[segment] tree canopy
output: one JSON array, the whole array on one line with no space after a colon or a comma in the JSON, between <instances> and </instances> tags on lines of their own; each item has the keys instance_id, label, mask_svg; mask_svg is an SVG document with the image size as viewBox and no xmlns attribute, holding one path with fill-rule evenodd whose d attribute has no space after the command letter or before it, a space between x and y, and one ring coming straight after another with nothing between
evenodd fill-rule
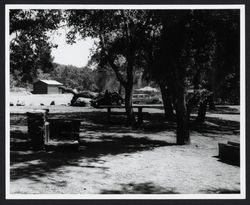
<instances>
[{"instance_id":1,"label":"tree canopy","mask_svg":"<svg viewBox=\"0 0 250 205\"><path fill-rule=\"evenodd\" d=\"M31 10L11 9L9 15L10 19L10 23L9 32L11 37L10 46L10 72L12 81L12 85L24 85L28 83L32 83L37 77L39 73L49 73L53 68L53 59L51 55L51 48L57 45L52 45L49 40L48 32L57 29L61 21L61 10Z\"/></svg>"}]
</instances>

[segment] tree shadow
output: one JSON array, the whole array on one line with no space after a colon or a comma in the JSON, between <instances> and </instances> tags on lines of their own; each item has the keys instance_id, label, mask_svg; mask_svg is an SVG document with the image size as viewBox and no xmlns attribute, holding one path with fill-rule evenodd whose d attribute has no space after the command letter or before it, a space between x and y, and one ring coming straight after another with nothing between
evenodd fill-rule
<instances>
[{"instance_id":1,"label":"tree shadow","mask_svg":"<svg viewBox=\"0 0 250 205\"><path fill-rule=\"evenodd\" d=\"M151 182L146 182L144 183L134 183L124 184L120 184L121 188L122 189L110 190L102 190L100 194L178 194L180 193L176 192L174 188L167 188L160 186L158 186Z\"/></svg>"},{"instance_id":2,"label":"tree shadow","mask_svg":"<svg viewBox=\"0 0 250 205\"><path fill-rule=\"evenodd\" d=\"M50 173L55 172L59 174L64 171L57 169L63 166L80 166L83 159L86 162L81 166L88 168L94 168L109 169L106 167L91 165L92 162L96 163L96 161L99 165L103 163L102 156L109 155L128 154L147 150L151 150L157 147L176 145L160 140L153 140L146 137L136 137L128 135L104 135L100 136L95 139L93 137L85 138L80 141L80 149L69 152L64 149L53 149L45 151L41 151L37 152L33 151L27 138L27 133L11 131L11 143L10 162L12 166L10 173L11 180L23 178L28 178L38 182L41 177L45 176ZM24 139L26 137L26 145ZM22 141L19 140L21 137Z\"/></svg>"},{"instance_id":3,"label":"tree shadow","mask_svg":"<svg viewBox=\"0 0 250 205\"><path fill-rule=\"evenodd\" d=\"M37 181L50 173L55 172L59 174L64 171L58 168L65 166L81 166L82 159L86 161L82 166L88 168L109 169L106 167L99 166L103 163L102 156L109 155L128 154L142 151L151 150L157 147L176 145L175 143L169 143L165 140L159 140L151 139L145 134L156 133L163 131L175 131L175 123L164 121L164 115L158 113L148 114L144 115L145 123L139 127L135 129L128 127L124 124L126 120L126 115L115 114L115 123L109 124L106 123L102 112L95 112L90 114L86 113L79 114L77 113L67 114L67 118L72 118L83 119L85 124L82 124L81 130L84 134L84 138L80 138L80 149L69 152L64 149L58 149L56 150L35 152L33 151L27 136L27 131L21 131L13 128L10 133L10 161L11 165L15 165L11 167L10 174L11 180L23 178L28 178ZM234 134L240 127L240 123L211 117L207 117L206 120L211 123L209 124L198 125L191 121L190 125L191 129L208 136L212 134L215 136L219 134ZM21 125L25 125L26 121L22 115L20 121L16 115L14 121ZM50 117L58 117L65 118L65 114L51 114ZM90 164L93 162L98 162L98 166ZM135 133L140 133L141 138ZM86 132L93 132L92 135ZM171 192L169 190L165 190L167 192ZM133 187L136 191L136 186ZM116 192L118 190L112 190ZM153 192L152 190L148 192Z\"/></svg>"},{"instance_id":4,"label":"tree shadow","mask_svg":"<svg viewBox=\"0 0 250 205\"><path fill-rule=\"evenodd\" d=\"M234 135L239 134L240 126L240 122L228 120L226 120L214 117L208 117L207 115L205 123L200 124L198 123L194 120L190 122L190 126L191 130L196 131L205 135L207 134L222 135L226 134L230 135ZM209 136L211 135L207 135Z\"/></svg>"},{"instance_id":5,"label":"tree shadow","mask_svg":"<svg viewBox=\"0 0 250 205\"><path fill-rule=\"evenodd\" d=\"M106 111L97 110L97 111L88 112L80 113L67 113L65 116L65 113L49 113L48 118L52 119L56 118L57 119L63 119L67 118L72 119L77 118L75 119L80 119L89 123L99 125L116 125L131 126L127 124L127 117L125 111L124 112L116 111L112 112L111 116L111 120L109 123L107 113ZM164 113L153 113L143 112L142 114L144 122L150 122L155 123L155 122L159 123L166 122L166 121ZM137 112L135 112L135 117L137 120Z\"/></svg>"},{"instance_id":6,"label":"tree shadow","mask_svg":"<svg viewBox=\"0 0 250 205\"><path fill-rule=\"evenodd\" d=\"M154 133L166 131L170 131L175 132L176 130L176 126L175 122L167 121L163 122L153 122L145 123L140 127L144 133Z\"/></svg>"},{"instance_id":7,"label":"tree shadow","mask_svg":"<svg viewBox=\"0 0 250 205\"><path fill-rule=\"evenodd\" d=\"M213 157L218 159L219 162L225 163L229 165L240 167L240 163L238 161L227 159L222 159L218 157L220 156L213 156Z\"/></svg>"},{"instance_id":8,"label":"tree shadow","mask_svg":"<svg viewBox=\"0 0 250 205\"><path fill-rule=\"evenodd\" d=\"M239 110L236 108L225 106L216 106L216 110L208 109L209 114L210 113L219 114L229 114L231 115L238 114L236 115L240 114Z\"/></svg>"},{"instance_id":9,"label":"tree shadow","mask_svg":"<svg viewBox=\"0 0 250 205\"><path fill-rule=\"evenodd\" d=\"M125 112L120 112L116 111L112 113L111 120L111 124L107 119L107 114L105 111L97 110L92 112L76 113L51 113L47 116L52 119L54 118L59 119L81 119L82 123L83 130L94 131L103 131L111 133L111 132L124 133L154 133L165 131L175 131L176 127L176 122L166 121L165 117L163 113L143 113L144 123L136 127L132 128L128 125L126 117ZM194 117L191 117L190 124L190 128L191 130L206 134L239 134L240 122L225 120L219 118L206 116L206 122L202 124L196 122ZM17 125L27 125L26 115L11 115L12 124ZM225 107L226 108L221 107L217 109L233 110L237 110L237 109ZM220 111L214 111L217 113Z\"/></svg>"},{"instance_id":10,"label":"tree shadow","mask_svg":"<svg viewBox=\"0 0 250 205\"><path fill-rule=\"evenodd\" d=\"M87 139L86 136L80 143L81 145L85 147L84 153L86 153L83 155L93 156L97 157L101 155L115 155L119 154L130 153L147 150L151 150L157 147L166 146L168 146L177 145L173 143L169 143L165 141L157 140L153 140L146 137L136 137L128 135L117 136L113 135L102 135L101 137L95 138L91 137L91 139Z\"/></svg>"},{"instance_id":11,"label":"tree shadow","mask_svg":"<svg viewBox=\"0 0 250 205\"><path fill-rule=\"evenodd\" d=\"M32 149L30 141L28 138L27 133L22 132L24 131L18 130L12 130L10 133L10 150L13 151L25 151L30 150Z\"/></svg>"},{"instance_id":12,"label":"tree shadow","mask_svg":"<svg viewBox=\"0 0 250 205\"><path fill-rule=\"evenodd\" d=\"M218 106L217 104L216 109L210 109L208 106L207 111L207 113L210 114L222 114L239 115L240 113L239 109L233 107L225 106L220 106L220 105ZM193 109L192 113L196 113L197 115L198 111L198 108L197 107Z\"/></svg>"},{"instance_id":13,"label":"tree shadow","mask_svg":"<svg viewBox=\"0 0 250 205\"><path fill-rule=\"evenodd\" d=\"M202 192L208 194L240 194L240 190L238 189L233 189L219 188L215 188L213 189L199 190Z\"/></svg>"},{"instance_id":14,"label":"tree shadow","mask_svg":"<svg viewBox=\"0 0 250 205\"><path fill-rule=\"evenodd\" d=\"M132 128L126 124L127 120L124 112L114 112L111 117L112 121L111 123L108 123L106 116L106 112L96 112L91 113L91 112L80 114L73 113L69 115L67 113L67 118L73 118L82 119L82 122L85 122L83 129L90 131L99 131L123 133L155 133L165 131L176 131L176 123L172 121L167 121L163 113L144 113L143 116L144 123L134 128ZM191 118L190 123L190 128L191 130L206 134L239 134L240 122L228 120L221 119L219 118L206 116L206 122L202 124L197 123L194 117ZM59 114L50 114L50 118L65 118L65 115ZM227 106L225 109L228 110Z\"/></svg>"},{"instance_id":15,"label":"tree shadow","mask_svg":"<svg viewBox=\"0 0 250 205\"><path fill-rule=\"evenodd\" d=\"M164 131L175 131L175 127L176 127L175 123L171 122L157 122L145 121L144 123L139 126L135 127L127 126L124 124L98 124L93 123L89 122L82 122L80 128L82 133L83 132L87 131L90 132L96 132L115 133L132 133L149 134L158 133Z\"/></svg>"},{"instance_id":16,"label":"tree shadow","mask_svg":"<svg viewBox=\"0 0 250 205\"><path fill-rule=\"evenodd\" d=\"M116 125L122 125L120 124L126 125L127 120L126 117L125 112L112 112L111 118L111 122L108 121L107 112L105 111L100 110L96 110L96 111L80 113L67 113L65 116L65 113L49 113L48 118L52 118L63 119L67 118L68 119L72 119L74 118L83 120L81 121L86 121L93 124L100 125L111 125L109 124Z\"/></svg>"}]
</instances>

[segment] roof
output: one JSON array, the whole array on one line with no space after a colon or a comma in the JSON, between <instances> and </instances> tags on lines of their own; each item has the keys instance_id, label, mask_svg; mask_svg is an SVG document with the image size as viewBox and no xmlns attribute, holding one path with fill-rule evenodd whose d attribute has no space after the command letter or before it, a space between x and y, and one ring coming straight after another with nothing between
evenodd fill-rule
<instances>
[{"instance_id":1,"label":"roof","mask_svg":"<svg viewBox=\"0 0 250 205\"><path fill-rule=\"evenodd\" d=\"M53 80L40 80L36 82L39 82L40 81L46 84L51 85L63 85L63 84L57 81Z\"/></svg>"}]
</instances>

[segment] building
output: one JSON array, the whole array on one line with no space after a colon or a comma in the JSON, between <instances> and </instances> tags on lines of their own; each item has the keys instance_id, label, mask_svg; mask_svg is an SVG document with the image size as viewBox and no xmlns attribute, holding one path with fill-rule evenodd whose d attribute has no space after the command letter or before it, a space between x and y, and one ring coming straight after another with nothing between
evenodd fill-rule
<instances>
[{"instance_id":1,"label":"building","mask_svg":"<svg viewBox=\"0 0 250 205\"><path fill-rule=\"evenodd\" d=\"M54 80L39 80L33 84L33 94L57 94L62 93L62 91L59 87L63 85L59 82Z\"/></svg>"}]
</instances>

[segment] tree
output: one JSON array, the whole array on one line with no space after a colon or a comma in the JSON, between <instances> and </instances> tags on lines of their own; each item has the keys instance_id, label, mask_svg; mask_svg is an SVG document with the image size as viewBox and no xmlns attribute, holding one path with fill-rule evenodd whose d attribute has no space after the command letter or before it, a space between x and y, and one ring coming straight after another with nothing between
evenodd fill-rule
<instances>
[{"instance_id":1,"label":"tree","mask_svg":"<svg viewBox=\"0 0 250 205\"><path fill-rule=\"evenodd\" d=\"M40 75L51 72L53 65L52 66L53 59L51 55L51 49L54 45L49 42L49 38L47 34L50 31L58 28L61 18L60 14L60 10L18 10L10 10L10 33L11 37L10 48L10 72L14 79L18 82L16 85L24 85L31 82Z\"/></svg>"},{"instance_id":2,"label":"tree","mask_svg":"<svg viewBox=\"0 0 250 205\"><path fill-rule=\"evenodd\" d=\"M196 73L194 76L194 87L200 86L202 88L207 90L207 96L201 100L198 113L197 120L200 123L204 122L205 118L206 110L208 104L211 109L215 109L214 102L216 96L223 96L226 90L221 91L225 84L228 78L225 76L233 76L234 79L239 82L239 52L240 54L239 45L239 11L235 10L205 10L201 11L194 11L193 33L196 51L195 57ZM239 87L235 83L229 91L231 96L233 90L237 97L239 94Z\"/></svg>"},{"instance_id":3,"label":"tree","mask_svg":"<svg viewBox=\"0 0 250 205\"><path fill-rule=\"evenodd\" d=\"M116 77L112 69L109 66L105 66L101 68L99 67L93 71L95 83L97 88L98 92L103 92L106 90L108 90L112 92L119 92L119 82Z\"/></svg>"},{"instance_id":4,"label":"tree","mask_svg":"<svg viewBox=\"0 0 250 205\"><path fill-rule=\"evenodd\" d=\"M51 55L51 48L50 46L46 41L35 44L32 43L31 38L24 33L20 33L10 44L10 73L14 76L15 80L21 76L19 84L20 85L27 83L32 83L34 79L38 78L38 74L51 72L53 68L53 59Z\"/></svg>"},{"instance_id":5,"label":"tree","mask_svg":"<svg viewBox=\"0 0 250 205\"><path fill-rule=\"evenodd\" d=\"M148 66L144 67L149 74L159 85L161 89L166 114L173 117L173 108L176 112L177 124L177 140L181 144L189 143L188 124L190 114L195 106L200 105L198 115L196 121L203 122L205 118L207 104L211 101L214 92L216 91L214 83L218 80L224 82L223 78L225 77L225 69L220 70L216 64L224 62L235 62L231 65L226 65L235 68L237 67L239 51L237 44L239 39L237 36L238 30L237 21L239 20L238 11L215 11L187 10L185 11L158 11L154 14L158 17L160 32L160 37L156 36L148 38L149 39L147 47L144 50ZM188 94L187 89L194 89L193 94ZM226 54L225 51L236 54L234 56ZM230 46L234 45L229 51L224 49ZM222 73L222 70L224 74L219 77L217 73ZM222 49L225 55L219 55ZM227 39L233 40L233 43L229 43Z\"/></svg>"},{"instance_id":6,"label":"tree","mask_svg":"<svg viewBox=\"0 0 250 205\"><path fill-rule=\"evenodd\" d=\"M84 90L92 91L96 89L95 81L94 76L94 72L90 68L86 67L79 68L71 65L62 65L54 63L54 68L52 72L50 74L53 79L57 80L69 88L76 89L80 91L86 91Z\"/></svg>"},{"instance_id":7,"label":"tree","mask_svg":"<svg viewBox=\"0 0 250 205\"><path fill-rule=\"evenodd\" d=\"M191 64L192 48L190 20L191 18L191 11L156 11L154 15L157 16L158 25L156 30L158 34L149 40L148 47L146 50L146 57L148 64L146 68L151 76L157 81L160 86L164 102L165 112L166 113L173 115L173 108L175 106L177 127L177 144L190 144L188 121L187 102L186 98L187 88L187 72Z\"/></svg>"},{"instance_id":8,"label":"tree","mask_svg":"<svg viewBox=\"0 0 250 205\"><path fill-rule=\"evenodd\" d=\"M212 88L214 91L214 99L221 97L226 101L231 102L235 101L239 104L240 82L239 84L240 78L240 68L240 10L223 10L219 12L215 12L211 17L216 23L212 24L212 28L215 32L217 41L217 54L215 60L215 70L213 80Z\"/></svg>"},{"instance_id":9,"label":"tree","mask_svg":"<svg viewBox=\"0 0 250 205\"><path fill-rule=\"evenodd\" d=\"M101 58L100 66L103 66L107 64L112 68L119 82L125 89L125 104L128 122L134 124L134 115L132 107L132 98L133 90L134 74L136 59L138 55L138 51L141 45L142 40L140 38L143 31L143 23L145 20L146 12L141 10L86 10L82 11L78 10L67 11L68 15L68 24L73 29L69 32L68 37L71 42L75 42L76 34L80 34L84 38L86 37L99 38L99 46Z\"/></svg>"},{"instance_id":10,"label":"tree","mask_svg":"<svg viewBox=\"0 0 250 205\"><path fill-rule=\"evenodd\" d=\"M16 79L20 79L22 83L31 82L36 73L34 69L35 61L37 57L33 50L28 37L24 34L20 34L20 36L10 43L10 72L13 76ZM19 78L21 75L21 79Z\"/></svg>"},{"instance_id":11,"label":"tree","mask_svg":"<svg viewBox=\"0 0 250 205\"><path fill-rule=\"evenodd\" d=\"M176 109L177 123L177 144L189 144L189 138L188 120L186 98L186 89L187 71L190 65L192 49L190 33L191 29L190 27L191 11L166 11L162 12L160 11L152 12L150 11L128 10L101 11L71 11L69 15L69 23L74 29L68 34L71 40L75 39L76 33L80 33L84 37L90 36L100 38L99 43L102 57L101 62L102 65L109 64L116 74L117 78L125 88L125 102L127 114L129 121L133 121L133 112L131 108L132 102L132 95L134 71L136 65L142 65L141 54L145 54L145 61L152 73L157 73L155 77L163 90L167 87L169 93L172 97L166 100L172 100ZM124 67L125 75L121 73ZM125 59L123 63L121 59ZM170 101L169 105L173 104Z\"/></svg>"},{"instance_id":12,"label":"tree","mask_svg":"<svg viewBox=\"0 0 250 205\"><path fill-rule=\"evenodd\" d=\"M98 51L93 52L91 57L88 63L88 66L93 68L94 66L93 73L96 87L96 91L101 92L103 92L107 90L115 92L119 92L120 91L116 89L121 86L120 85L120 84L116 77L116 76L112 69L108 64L104 64L102 63L103 61L101 58L101 53L100 49L98 53Z\"/></svg>"}]
</instances>

